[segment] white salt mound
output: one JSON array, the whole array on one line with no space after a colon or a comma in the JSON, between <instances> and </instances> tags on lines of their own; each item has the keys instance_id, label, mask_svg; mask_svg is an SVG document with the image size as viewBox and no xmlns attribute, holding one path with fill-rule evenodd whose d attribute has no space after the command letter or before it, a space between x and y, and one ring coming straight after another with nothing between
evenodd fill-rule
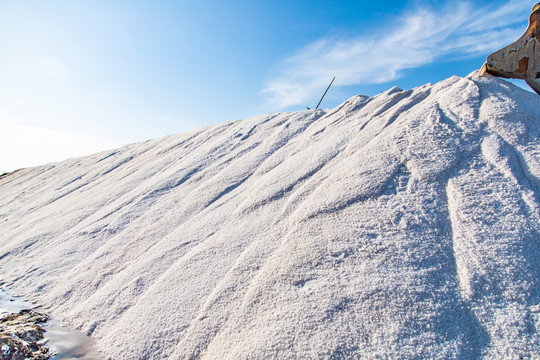
<instances>
[{"instance_id":1,"label":"white salt mound","mask_svg":"<svg viewBox=\"0 0 540 360\"><path fill-rule=\"evenodd\" d=\"M474 73L466 78L453 77L439 83L405 91L395 88L373 97L355 96L333 110L314 110L273 114L211 126L197 131L131 145L109 152L19 171L0 178L0 273L14 290L46 306L51 315L92 335L101 354L110 359L259 359L276 358L337 359L352 358L417 359L540 358L540 97L497 78L479 78Z\"/></svg>"}]
</instances>

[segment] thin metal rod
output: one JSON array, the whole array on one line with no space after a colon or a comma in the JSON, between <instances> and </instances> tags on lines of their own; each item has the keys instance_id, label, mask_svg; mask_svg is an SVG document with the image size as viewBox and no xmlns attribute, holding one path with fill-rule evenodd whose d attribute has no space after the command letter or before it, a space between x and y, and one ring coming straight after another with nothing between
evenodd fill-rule
<instances>
[{"instance_id":1,"label":"thin metal rod","mask_svg":"<svg viewBox=\"0 0 540 360\"><path fill-rule=\"evenodd\" d=\"M335 80L335 76L334 76L331 82L328 87L324 93L317 106L316 108L317 110L327 92L334 81Z\"/></svg>"}]
</instances>

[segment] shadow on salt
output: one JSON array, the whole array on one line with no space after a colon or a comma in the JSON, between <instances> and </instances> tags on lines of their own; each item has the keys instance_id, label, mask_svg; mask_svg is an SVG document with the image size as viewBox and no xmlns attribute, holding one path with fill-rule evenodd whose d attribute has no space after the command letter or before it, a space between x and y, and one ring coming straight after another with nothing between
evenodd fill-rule
<instances>
[{"instance_id":1,"label":"shadow on salt","mask_svg":"<svg viewBox=\"0 0 540 360\"><path fill-rule=\"evenodd\" d=\"M101 360L103 359L93 347L93 342L90 337L77 330L73 330L57 321L49 317L49 320L41 326L47 331L44 334L44 338L41 342L45 347L49 348L50 360L76 360ZM24 309L32 309L36 310L40 307L14 294L6 287L3 286L0 289L0 318L16 313Z\"/></svg>"}]
</instances>

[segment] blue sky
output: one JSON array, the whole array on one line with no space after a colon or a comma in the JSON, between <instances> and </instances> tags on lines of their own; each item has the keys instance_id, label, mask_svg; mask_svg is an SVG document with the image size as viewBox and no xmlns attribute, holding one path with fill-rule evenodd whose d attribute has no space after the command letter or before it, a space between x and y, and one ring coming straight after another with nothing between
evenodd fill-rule
<instances>
[{"instance_id":1,"label":"blue sky","mask_svg":"<svg viewBox=\"0 0 540 360\"><path fill-rule=\"evenodd\" d=\"M105 150L129 143L187 131L207 125L272 112L299 110L315 106L333 76L337 79L320 107L331 108L357 94L374 95L393 86L407 89L430 82L434 83L453 75L465 76L482 65L487 55L514 41L524 32L534 1L326 1L320 0L274 1L232 1L204 0L198 1L58 1L0 0L0 163L0 172Z\"/></svg>"}]
</instances>

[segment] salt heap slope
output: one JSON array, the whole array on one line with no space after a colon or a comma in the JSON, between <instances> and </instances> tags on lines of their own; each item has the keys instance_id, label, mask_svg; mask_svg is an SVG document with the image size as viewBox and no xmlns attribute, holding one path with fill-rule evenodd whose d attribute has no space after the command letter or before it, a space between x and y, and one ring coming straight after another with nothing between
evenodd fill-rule
<instances>
[{"instance_id":1,"label":"salt heap slope","mask_svg":"<svg viewBox=\"0 0 540 360\"><path fill-rule=\"evenodd\" d=\"M0 179L0 271L15 290L43 303L52 314L92 335L100 352L111 359L246 359L289 358L332 359L347 358L456 359L540 357L539 335L540 319L540 97L495 78L478 78L474 74L466 78L455 77L407 91L395 88L374 97L355 96L335 109L281 113L217 125L193 132L127 146L115 151L19 171Z\"/></svg>"}]
</instances>

